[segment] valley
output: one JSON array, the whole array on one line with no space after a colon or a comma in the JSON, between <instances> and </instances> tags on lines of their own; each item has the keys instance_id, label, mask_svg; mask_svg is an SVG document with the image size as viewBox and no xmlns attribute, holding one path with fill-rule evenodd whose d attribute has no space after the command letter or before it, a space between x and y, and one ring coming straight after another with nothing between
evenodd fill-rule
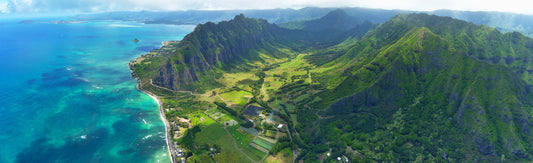
<instances>
[{"instance_id":1,"label":"valley","mask_svg":"<svg viewBox=\"0 0 533 163\"><path fill-rule=\"evenodd\" d=\"M299 160L308 161L333 162L339 159L346 162L392 161L411 162L424 161L447 162L458 162L507 160L530 161L532 134L528 129L533 126L532 112L531 75L528 70L533 64L533 40L516 32L503 34L494 28L482 26L451 18L424 14L400 14L379 25L345 24L336 24L335 37L302 30L281 28L260 19L247 18L241 14L229 21L202 24L180 42L170 43L130 63L134 76L139 77L139 87L155 94L161 99L166 116L169 121L175 149L183 149L187 161L212 162L294 162ZM350 19L343 11L336 11L311 24L320 32L329 32L332 28L321 28L316 25L332 26L328 19Z\"/></svg>"}]
</instances>

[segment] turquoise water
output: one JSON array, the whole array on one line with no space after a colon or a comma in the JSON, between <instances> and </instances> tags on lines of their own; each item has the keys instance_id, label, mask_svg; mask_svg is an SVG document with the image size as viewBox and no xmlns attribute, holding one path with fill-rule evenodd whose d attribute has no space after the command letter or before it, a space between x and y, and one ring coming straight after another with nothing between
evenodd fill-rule
<instances>
[{"instance_id":1,"label":"turquoise water","mask_svg":"<svg viewBox=\"0 0 533 163\"><path fill-rule=\"evenodd\" d=\"M148 25L132 22L92 22L80 24L18 24L18 19L0 19L0 127L0 162L169 162L164 136L164 125L160 118L157 104L152 99L135 88L136 82L131 76L127 63L140 55L161 46L161 41L172 40L179 40L194 29L194 26L156 25ZM133 38L138 38L140 42L133 42Z\"/></svg>"}]
</instances>

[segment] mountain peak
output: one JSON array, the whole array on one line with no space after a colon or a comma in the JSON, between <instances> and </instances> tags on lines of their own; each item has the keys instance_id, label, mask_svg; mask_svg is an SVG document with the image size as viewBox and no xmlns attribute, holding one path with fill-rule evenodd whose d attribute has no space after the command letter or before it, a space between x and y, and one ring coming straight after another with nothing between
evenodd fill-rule
<instances>
[{"instance_id":1,"label":"mountain peak","mask_svg":"<svg viewBox=\"0 0 533 163\"><path fill-rule=\"evenodd\" d=\"M341 18L350 17L352 17L348 15L344 10L340 9L335 9L337 10L330 11L328 14L321 18L322 19Z\"/></svg>"},{"instance_id":2,"label":"mountain peak","mask_svg":"<svg viewBox=\"0 0 533 163\"><path fill-rule=\"evenodd\" d=\"M305 28L302 30L313 31L322 31L326 30L345 31L355 27L363 22L360 20L350 16L343 10L342 9L338 9L330 12L324 16L318 19L306 22L305 24Z\"/></svg>"},{"instance_id":3,"label":"mountain peak","mask_svg":"<svg viewBox=\"0 0 533 163\"><path fill-rule=\"evenodd\" d=\"M246 18L242 12L241 14L237 15L232 19L234 20L242 20L246 19Z\"/></svg>"}]
</instances>

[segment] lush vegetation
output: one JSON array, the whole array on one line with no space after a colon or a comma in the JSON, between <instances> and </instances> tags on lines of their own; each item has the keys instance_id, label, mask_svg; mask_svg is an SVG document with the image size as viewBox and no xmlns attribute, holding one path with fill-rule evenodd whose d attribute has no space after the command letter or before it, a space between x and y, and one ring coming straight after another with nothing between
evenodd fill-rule
<instances>
[{"instance_id":1,"label":"lush vegetation","mask_svg":"<svg viewBox=\"0 0 533 163\"><path fill-rule=\"evenodd\" d=\"M533 157L533 133L529 130L533 125L533 96L530 92L533 77L531 73L533 65L533 40L518 33L503 34L496 29L446 17L423 14L401 14L376 27L369 22L359 21L347 26L332 26L336 29L317 27L322 24L351 18L341 11L337 11L318 20L300 23L298 29L290 30L280 28L263 20L251 19L240 15L227 22L203 24L178 44L170 44L166 50L142 57L133 63L135 74L140 77L141 88L162 97L168 121L178 121L182 118L190 120L191 128L182 122L177 129L187 130L176 138L182 147L190 151L189 159L199 161L212 159L223 162L236 158L253 162L293 161L293 155L297 160L331 162L340 158L344 161L367 162L420 162L531 161ZM336 37L308 36L308 31L320 32L341 31L347 34ZM258 107L264 108L256 115L248 109ZM220 149L215 152L209 150L216 145Z\"/></svg>"}]
</instances>

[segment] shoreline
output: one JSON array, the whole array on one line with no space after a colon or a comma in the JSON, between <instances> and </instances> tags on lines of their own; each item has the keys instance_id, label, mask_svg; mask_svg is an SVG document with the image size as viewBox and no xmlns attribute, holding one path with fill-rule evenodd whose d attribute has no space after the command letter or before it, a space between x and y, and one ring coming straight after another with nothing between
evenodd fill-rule
<instances>
[{"instance_id":1,"label":"shoreline","mask_svg":"<svg viewBox=\"0 0 533 163\"><path fill-rule=\"evenodd\" d=\"M176 163L174 157L171 152L173 147L171 143L172 142L170 136L170 127L164 113L163 107L160 98L155 95L151 93L140 88L139 83L137 85L137 89L138 89L142 92L148 95L154 100L155 100L158 105L161 119L164 123L165 129L165 136L168 152L170 158L172 163Z\"/></svg>"},{"instance_id":2,"label":"shoreline","mask_svg":"<svg viewBox=\"0 0 533 163\"><path fill-rule=\"evenodd\" d=\"M133 60L128 63L128 67L131 73L133 78L137 80L136 89L150 96L157 104L159 108L160 117L163 122L164 122L165 130L165 136L166 144L169 156L171 163L177 163L177 161L175 157L172 153L173 149L173 147L171 139L170 126L166 118L162 104L160 98L156 95L146 90L142 89L142 87L140 81L141 80L138 76L134 75L135 73L133 69L133 64L137 59Z\"/></svg>"}]
</instances>

